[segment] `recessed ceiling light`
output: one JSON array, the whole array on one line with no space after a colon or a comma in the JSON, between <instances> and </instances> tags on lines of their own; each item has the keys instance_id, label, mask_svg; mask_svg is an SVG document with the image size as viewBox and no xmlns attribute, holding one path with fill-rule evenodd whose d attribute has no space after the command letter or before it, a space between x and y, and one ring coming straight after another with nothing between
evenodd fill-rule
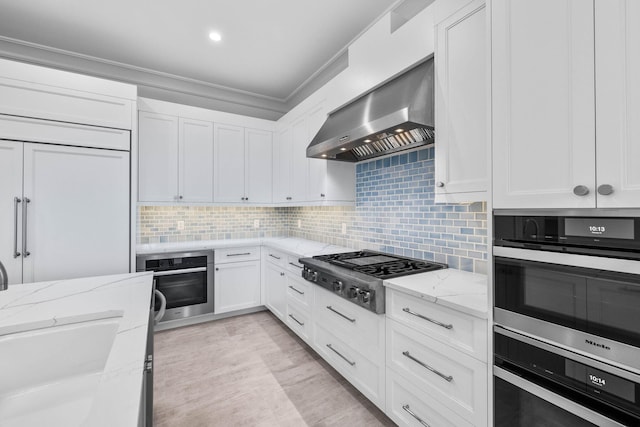
<instances>
[{"instance_id":1,"label":"recessed ceiling light","mask_svg":"<svg viewBox=\"0 0 640 427\"><path fill-rule=\"evenodd\" d=\"M327 154L322 154L322 157L326 158L327 156Z\"/></svg>"},{"instance_id":2,"label":"recessed ceiling light","mask_svg":"<svg viewBox=\"0 0 640 427\"><path fill-rule=\"evenodd\" d=\"M222 38L220 33L214 31L209 33L209 37L212 41L219 42L220 42Z\"/></svg>"},{"instance_id":3,"label":"recessed ceiling light","mask_svg":"<svg viewBox=\"0 0 640 427\"><path fill-rule=\"evenodd\" d=\"M404 129L400 128L399 128L395 130L396 133L400 133L404 131Z\"/></svg>"},{"instance_id":4,"label":"recessed ceiling light","mask_svg":"<svg viewBox=\"0 0 640 427\"><path fill-rule=\"evenodd\" d=\"M339 149L342 151L346 151L347 149L343 147L344 148Z\"/></svg>"},{"instance_id":5,"label":"recessed ceiling light","mask_svg":"<svg viewBox=\"0 0 640 427\"><path fill-rule=\"evenodd\" d=\"M365 139L364 141L365 143L369 143L372 141L369 139Z\"/></svg>"}]
</instances>

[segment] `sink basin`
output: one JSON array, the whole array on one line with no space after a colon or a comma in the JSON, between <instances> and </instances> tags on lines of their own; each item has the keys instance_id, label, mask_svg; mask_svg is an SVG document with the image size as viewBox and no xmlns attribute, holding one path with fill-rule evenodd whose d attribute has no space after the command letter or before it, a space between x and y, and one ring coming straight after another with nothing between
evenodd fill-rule
<instances>
[{"instance_id":1,"label":"sink basin","mask_svg":"<svg viewBox=\"0 0 640 427\"><path fill-rule=\"evenodd\" d=\"M106 311L8 326L0 328L0 416L2 426L13 427L44 425L77 426L82 425L90 410L123 315L123 311Z\"/></svg>"}]
</instances>

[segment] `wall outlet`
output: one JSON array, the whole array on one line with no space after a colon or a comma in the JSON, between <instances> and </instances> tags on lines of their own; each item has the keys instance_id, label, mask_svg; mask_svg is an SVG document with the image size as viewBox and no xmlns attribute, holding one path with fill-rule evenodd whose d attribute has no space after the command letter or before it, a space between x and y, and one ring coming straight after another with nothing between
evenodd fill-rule
<instances>
[{"instance_id":1,"label":"wall outlet","mask_svg":"<svg viewBox=\"0 0 640 427\"><path fill-rule=\"evenodd\" d=\"M186 223L182 220L178 220L180 221L177 221L177 230L184 230L185 224Z\"/></svg>"},{"instance_id":2,"label":"wall outlet","mask_svg":"<svg viewBox=\"0 0 640 427\"><path fill-rule=\"evenodd\" d=\"M301 220L298 220L297 223L297 227L300 228L301 228Z\"/></svg>"},{"instance_id":3,"label":"wall outlet","mask_svg":"<svg viewBox=\"0 0 640 427\"><path fill-rule=\"evenodd\" d=\"M253 228L259 228L260 226L260 221L257 219L255 219L254 222L253 226L255 227Z\"/></svg>"},{"instance_id":4,"label":"wall outlet","mask_svg":"<svg viewBox=\"0 0 640 427\"><path fill-rule=\"evenodd\" d=\"M341 232L343 235L347 233L347 228L346 223L342 223L342 227Z\"/></svg>"}]
</instances>

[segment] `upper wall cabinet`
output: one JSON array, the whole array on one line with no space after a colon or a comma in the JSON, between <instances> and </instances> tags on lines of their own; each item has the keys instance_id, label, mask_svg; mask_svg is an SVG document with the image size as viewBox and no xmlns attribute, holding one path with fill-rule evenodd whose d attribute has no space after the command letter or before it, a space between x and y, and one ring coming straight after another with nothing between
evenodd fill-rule
<instances>
[{"instance_id":1,"label":"upper wall cabinet","mask_svg":"<svg viewBox=\"0 0 640 427\"><path fill-rule=\"evenodd\" d=\"M215 188L214 197L215 202L228 203L270 203L272 199L272 133L267 131L252 129L248 129L238 126L215 124L214 129Z\"/></svg>"},{"instance_id":2,"label":"upper wall cabinet","mask_svg":"<svg viewBox=\"0 0 640 427\"><path fill-rule=\"evenodd\" d=\"M631 0L571 0L560 2L553 0L493 0L492 5L492 72L493 188L494 208L553 208L640 207L640 170L637 166L640 150L640 31L635 23L640 21L640 5Z\"/></svg>"},{"instance_id":3,"label":"upper wall cabinet","mask_svg":"<svg viewBox=\"0 0 640 427\"><path fill-rule=\"evenodd\" d=\"M486 43L487 39L486 10L484 0L475 0L445 19L436 26L435 64L436 68L436 113L435 184L436 202L460 202L483 201L487 199L489 156L487 142L487 61Z\"/></svg>"},{"instance_id":4,"label":"upper wall cabinet","mask_svg":"<svg viewBox=\"0 0 640 427\"><path fill-rule=\"evenodd\" d=\"M209 203L213 202L213 123L141 111L139 115L139 202L172 202Z\"/></svg>"}]
</instances>

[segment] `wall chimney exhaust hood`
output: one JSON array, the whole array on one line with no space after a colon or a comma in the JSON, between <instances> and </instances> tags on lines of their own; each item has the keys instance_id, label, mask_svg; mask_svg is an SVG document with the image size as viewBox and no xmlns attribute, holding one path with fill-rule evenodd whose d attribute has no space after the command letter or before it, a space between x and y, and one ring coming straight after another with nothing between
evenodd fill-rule
<instances>
[{"instance_id":1,"label":"wall chimney exhaust hood","mask_svg":"<svg viewBox=\"0 0 640 427\"><path fill-rule=\"evenodd\" d=\"M326 121L307 148L307 157L352 162L356 162L433 143L435 138L434 123L434 64L431 58L365 94L329 115Z\"/></svg>"}]
</instances>

